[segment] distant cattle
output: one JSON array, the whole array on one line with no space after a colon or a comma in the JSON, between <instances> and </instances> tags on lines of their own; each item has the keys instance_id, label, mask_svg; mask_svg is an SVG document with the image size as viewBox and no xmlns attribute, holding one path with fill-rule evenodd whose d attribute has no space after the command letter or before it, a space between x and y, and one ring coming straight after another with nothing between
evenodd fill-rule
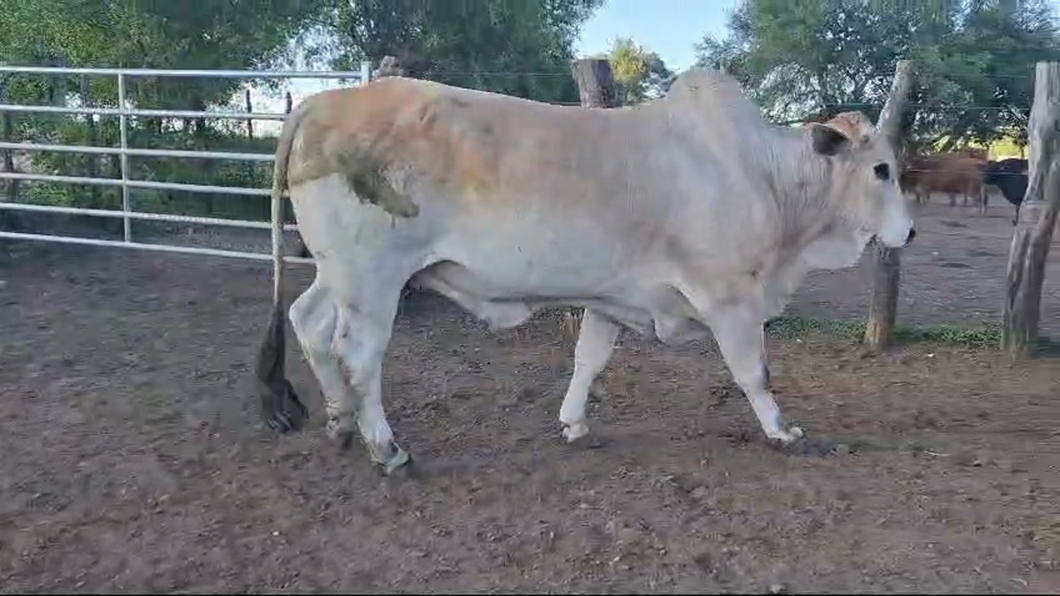
<instances>
[{"instance_id":1,"label":"distant cattle","mask_svg":"<svg viewBox=\"0 0 1060 596\"><path fill-rule=\"evenodd\" d=\"M1028 163L1026 159L1011 158L997 161L991 161L981 166L982 180L983 185L992 185L998 188L1006 200L1016 208L1013 220L1013 226L1018 222L1019 209L1022 203L1028 183Z\"/></svg>"},{"instance_id":2,"label":"distant cattle","mask_svg":"<svg viewBox=\"0 0 1060 596\"><path fill-rule=\"evenodd\" d=\"M949 194L951 207L956 204L956 196L960 194L964 196L963 204L967 205L969 196L973 196L982 202L982 175L979 169L988 162L980 158L950 153L921 156L909 156L904 161L899 181L901 189L905 192L914 192L918 203L929 201L932 194L936 192L943 192Z\"/></svg>"}]
</instances>

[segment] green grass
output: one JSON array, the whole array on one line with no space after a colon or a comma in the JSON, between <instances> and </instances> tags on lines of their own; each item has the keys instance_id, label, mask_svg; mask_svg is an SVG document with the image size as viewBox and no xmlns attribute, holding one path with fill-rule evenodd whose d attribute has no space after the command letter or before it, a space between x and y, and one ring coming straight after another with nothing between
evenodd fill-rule
<instances>
[{"instance_id":1,"label":"green grass","mask_svg":"<svg viewBox=\"0 0 1060 596\"><path fill-rule=\"evenodd\" d=\"M926 326L896 326L893 333L893 341L900 344L921 343L930 343L979 347L999 347L1001 339L1001 330L999 326L963 327L947 324ZM848 320L830 320L822 321L794 316L783 316L770 321L766 326L767 332L772 338L789 339L804 337L812 333L822 333L842 339L860 341L864 336L866 327L864 321Z\"/></svg>"}]
</instances>

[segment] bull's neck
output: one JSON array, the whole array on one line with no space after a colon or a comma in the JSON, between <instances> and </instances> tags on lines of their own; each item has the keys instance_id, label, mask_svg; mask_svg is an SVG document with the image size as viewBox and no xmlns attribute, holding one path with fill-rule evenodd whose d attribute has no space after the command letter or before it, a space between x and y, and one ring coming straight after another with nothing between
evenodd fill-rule
<instances>
[{"instance_id":1,"label":"bull's neck","mask_svg":"<svg viewBox=\"0 0 1060 596\"><path fill-rule=\"evenodd\" d=\"M833 198L844 194L836 185L842 183L843 177L835 177L840 166L813 152L808 143L796 133L783 135L782 139L773 146L774 153L769 161L771 167L767 173L770 177L778 219L778 238L786 247L796 249L805 247L823 234L843 225L844 214L839 206L833 204Z\"/></svg>"}]
</instances>

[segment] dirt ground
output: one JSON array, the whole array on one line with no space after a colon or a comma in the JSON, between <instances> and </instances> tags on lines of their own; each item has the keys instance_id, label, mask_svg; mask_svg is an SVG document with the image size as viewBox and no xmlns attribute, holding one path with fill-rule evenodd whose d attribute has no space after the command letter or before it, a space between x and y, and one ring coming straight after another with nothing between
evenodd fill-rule
<instances>
[{"instance_id":1,"label":"dirt ground","mask_svg":"<svg viewBox=\"0 0 1060 596\"><path fill-rule=\"evenodd\" d=\"M579 447L561 443L556 415L571 371L573 346L547 314L522 329L494 334L433 294L407 299L385 364L384 399L398 439L415 459L413 475L383 479L371 468L361 445L342 453L324 437L321 398L307 368L291 348L292 380L314 415L303 434L278 438L264 430L251 389L250 368L269 311L269 266L234 260L43 244L3 243L0 249L0 592L500 592L1057 592L1060 586L1060 372L1055 358L1010 365L994 350L922 344L901 346L880 357L863 357L853 342L817 334L770 342L772 376L782 410L811 435L840 441L839 453L825 457L785 455L766 446L750 408L709 341L674 350L625 333L591 400L592 441ZM939 201L924 208L918 241L904 254L902 321L978 324L996 321L1011 230L1009 205L1001 204L986 219ZM868 289L866 267L814 275L802 289L790 312L826 318L863 317ZM1060 331L1060 271L1054 258L1043 302L1044 327ZM306 286L310 271L300 267L290 290Z\"/></svg>"}]
</instances>

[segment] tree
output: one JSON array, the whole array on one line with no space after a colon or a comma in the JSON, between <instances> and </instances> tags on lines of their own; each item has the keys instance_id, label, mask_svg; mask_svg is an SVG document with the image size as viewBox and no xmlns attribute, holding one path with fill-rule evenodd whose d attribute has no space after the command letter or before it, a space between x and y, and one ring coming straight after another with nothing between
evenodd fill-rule
<instances>
[{"instance_id":1,"label":"tree","mask_svg":"<svg viewBox=\"0 0 1060 596\"><path fill-rule=\"evenodd\" d=\"M877 118L898 59L912 59L918 64L919 83L911 99L921 107L913 129L914 138L930 144L948 135L950 145L969 140L991 142L1006 127L1022 128L1029 111L1032 66L1038 61L1058 59L1060 43L1052 6L1045 0L925 0L917 3L903 0L746 0L731 16L726 39L705 38L697 47L699 65L724 65L737 76L773 120L792 121L812 116L823 120L838 112L855 109ZM941 108L952 105L977 106L966 110Z\"/></svg>"},{"instance_id":2,"label":"tree","mask_svg":"<svg viewBox=\"0 0 1060 596\"><path fill-rule=\"evenodd\" d=\"M580 26L604 0L455 0L446 2L434 0L363 0L358 2L336 1L329 6L321 30L320 40L311 48L319 55L326 56L334 68L347 68L363 59L378 60L387 55L396 56L409 76L434 80L459 86L487 90L545 101L577 101L578 95L569 73L569 65L573 58L573 45Z\"/></svg>"},{"instance_id":3,"label":"tree","mask_svg":"<svg viewBox=\"0 0 1060 596\"><path fill-rule=\"evenodd\" d=\"M267 2L239 2L235 0L198 0L194 11L179 2L129 2L122 0L21 0L0 11L0 61L18 64L73 66L220 69L266 68L290 52L289 39L308 25L324 7L323 0L271 0ZM179 79L138 77L129 81L129 94L136 103L157 108L202 110L209 105L226 102L244 81L218 78ZM116 81L112 78L95 78L92 82L92 98L101 105L116 105ZM66 95L79 87L79 81L52 81L50 94Z\"/></svg>"},{"instance_id":4,"label":"tree","mask_svg":"<svg viewBox=\"0 0 1060 596\"><path fill-rule=\"evenodd\" d=\"M637 44L630 38L620 38L614 41L606 57L610 63L615 81L618 86L623 105L631 105L664 95L673 75L658 55Z\"/></svg>"},{"instance_id":5,"label":"tree","mask_svg":"<svg viewBox=\"0 0 1060 596\"><path fill-rule=\"evenodd\" d=\"M198 0L193 11L183 3L143 0L19 0L0 10L0 63L43 66L226 69L266 68L288 57L295 36L317 20L326 7L325 0L273 0L254 2L235 0ZM139 108L192 109L199 111L229 102L245 80L201 77L175 78L130 77L127 81L127 98ZM99 107L117 107L117 77L90 77L84 95L80 78L18 74L0 78L9 103L64 103L78 95ZM84 117L19 113L11 137L37 142L115 145L118 139L118 118L101 118L98 138L91 139ZM134 118L129 121L130 145L144 147L205 146L210 139L217 140L216 122L163 119ZM193 164L176 160L130 159L133 178L218 184L241 175L240 168L199 161ZM63 153L34 153L32 157L35 170L71 174L81 169L93 170L98 162L89 156ZM75 187L38 183L26 186L37 202L83 204L87 193ZM231 200L215 203L214 195L200 195L181 200L182 212L201 202L209 213L236 203ZM138 193L138 205L144 209L145 195L157 199L167 206L175 192ZM120 177L119 158L111 155L108 177ZM239 180L240 185L261 185L260 175L253 180ZM117 202L117 192L106 188L110 203ZM194 135L169 134L182 128Z\"/></svg>"}]
</instances>

